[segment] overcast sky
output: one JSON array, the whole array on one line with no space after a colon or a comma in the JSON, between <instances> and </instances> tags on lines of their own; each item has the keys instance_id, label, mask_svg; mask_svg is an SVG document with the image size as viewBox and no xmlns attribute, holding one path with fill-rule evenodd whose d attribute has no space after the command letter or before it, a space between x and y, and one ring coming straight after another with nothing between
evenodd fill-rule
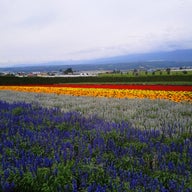
<instances>
[{"instance_id":1,"label":"overcast sky","mask_svg":"<svg viewBox=\"0 0 192 192\"><path fill-rule=\"evenodd\" d=\"M0 0L0 66L9 65L15 63L29 63L60 60L71 60L88 59L127 54L153 51L160 50L170 50L188 48L192 48L192 0Z\"/></svg>"}]
</instances>

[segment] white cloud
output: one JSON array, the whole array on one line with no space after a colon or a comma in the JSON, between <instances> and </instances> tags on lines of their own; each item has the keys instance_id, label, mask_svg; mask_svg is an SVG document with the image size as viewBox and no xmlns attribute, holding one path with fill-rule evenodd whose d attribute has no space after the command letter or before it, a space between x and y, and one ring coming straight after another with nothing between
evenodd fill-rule
<instances>
[{"instance_id":1,"label":"white cloud","mask_svg":"<svg viewBox=\"0 0 192 192\"><path fill-rule=\"evenodd\" d=\"M149 0L99 0L95 1L87 0L35 0L31 1L23 0L0 0L0 63L7 61L10 63L49 60L85 59L92 58L137 52L144 52L154 50L163 49L167 50L177 48L192 48L192 27L190 18L192 18L192 0L163 0L159 1Z\"/></svg>"}]
</instances>

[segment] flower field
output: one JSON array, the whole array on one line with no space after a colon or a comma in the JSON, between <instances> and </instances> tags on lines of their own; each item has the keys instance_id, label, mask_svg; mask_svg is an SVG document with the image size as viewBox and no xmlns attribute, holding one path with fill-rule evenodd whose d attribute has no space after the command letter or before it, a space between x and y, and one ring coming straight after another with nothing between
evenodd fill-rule
<instances>
[{"instance_id":1,"label":"flower field","mask_svg":"<svg viewBox=\"0 0 192 192\"><path fill-rule=\"evenodd\" d=\"M178 87L174 90L167 87L167 90L159 87L155 90L132 88L128 94L129 88L106 87L109 85L95 88L85 86L79 87L55 85L54 87L44 86L1 86L0 95L0 166L0 191L97 191L168 191L183 191L190 192L192 188L192 119L191 91ZM164 97L166 92L169 96Z\"/></svg>"},{"instance_id":2,"label":"flower field","mask_svg":"<svg viewBox=\"0 0 192 192\"><path fill-rule=\"evenodd\" d=\"M12 90L28 92L45 93L52 93L69 95L78 96L90 96L97 97L120 98L137 98L162 99L166 99L171 100L176 102L187 101L192 102L192 86L176 86L144 85L108 85L110 84L105 85L93 84L95 85L88 84L90 85L78 84L64 84L62 85L44 85L38 86L40 85L16 86L2 86L1 85L0 90Z\"/></svg>"}]
</instances>

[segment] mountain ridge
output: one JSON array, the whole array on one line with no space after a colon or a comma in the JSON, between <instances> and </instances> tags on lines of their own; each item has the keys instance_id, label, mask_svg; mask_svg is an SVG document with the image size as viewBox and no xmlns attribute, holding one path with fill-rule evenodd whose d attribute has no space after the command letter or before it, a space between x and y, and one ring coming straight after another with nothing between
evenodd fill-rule
<instances>
[{"instance_id":1,"label":"mountain ridge","mask_svg":"<svg viewBox=\"0 0 192 192\"><path fill-rule=\"evenodd\" d=\"M175 67L192 66L192 49L181 49L183 50L165 51L157 52L143 53L123 55L103 58L86 60L70 61L53 61L35 64L24 64L19 66L16 65L11 67L1 68L0 67L1 70L6 69L10 69L16 71L20 70L20 71L24 70L33 71L31 70L44 71L51 71L69 67L75 68L75 70L97 70L103 68L101 69L111 70L118 69L123 70L127 69L140 68L142 67L147 69L152 68L158 68Z\"/></svg>"},{"instance_id":2,"label":"mountain ridge","mask_svg":"<svg viewBox=\"0 0 192 192\"><path fill-rule=\"evenodd\" d=\"M98 62L107 62L105 61L116 62L138 62L153 61L173 61L177 62L182 61L192 61L192 49L181 49L183 50L165 51L155 52L143 53L129 54L117 56L95 59Z\"/></svg>"}]
</instances>

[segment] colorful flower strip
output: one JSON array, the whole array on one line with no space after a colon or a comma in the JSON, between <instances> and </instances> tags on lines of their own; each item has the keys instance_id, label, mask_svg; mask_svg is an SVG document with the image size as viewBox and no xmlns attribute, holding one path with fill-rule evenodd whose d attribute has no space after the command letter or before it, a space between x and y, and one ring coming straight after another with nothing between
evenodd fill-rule
<instances>
[{"instance_id":1,"label":"colorful flower strip","mask_svg":"<svg viewBox=\"0 0 192 192\"><path fill-rule=\"evenodd\" d=\"M7 90L22 91L27 92L46 93L63 94L67 95L80 96L90 96L97 97L118 98L138 98L159 99L165 99L170 100L176 102L181 102L185 101L190 102L192 103L192 92L188 91L169 91L149 90L129 89L119 89L99 88L83 88L63 87L56 87L30 86L2 86L1 85L0 90Z\"/></svg>"},{"instance_id":2,"label":"colorful flower strip","mask_svg":"<svg viewBox=\"0 0 192 192\"><path fill-rule=\"evenodd\" d=\"M176 91L192 91L192 86L184 85L138 85L130 84L132 85L126 84L63 84L59 85L59 84L57 85L53 85L56 87L62 86L65 87L82 88L100 88L117 89L134 89L139 90L137 89L144 90L153 90Z\"/></svg>"},{"instance_id":3,"label":"colorful flower strip","mask_svg":"<svg viewBox=\"0 0 192 192\"><path fill-rule=\"evenodd\" d=\"M153 85L155 84L150 85L134 84L97 84L93 83L95 84L53 84L51 85L47 84L41 85L37 84L29 85L24 85L22 86L27 86L44 87L63 87L80 88L97 88L114 89L124 89L149 90L153 90L170 91L192 91L192 86L188 85Z\"/></svg>"}]
</instances>

